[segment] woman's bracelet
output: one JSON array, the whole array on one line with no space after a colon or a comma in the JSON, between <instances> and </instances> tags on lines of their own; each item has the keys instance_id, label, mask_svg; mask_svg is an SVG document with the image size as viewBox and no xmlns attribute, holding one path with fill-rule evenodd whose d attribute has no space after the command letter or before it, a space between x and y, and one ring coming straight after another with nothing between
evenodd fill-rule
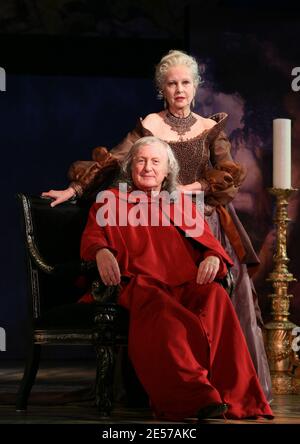
<instances>
[{"instance_id":1,"label":"woman's bracelet","mask_svg":"<svg viewBox=\"0 0 300 444\"><path fill-rule=\"evenodd\" d=\"M75 193L73 197L72 195L71 201L72 200L82 197L83 191L83 190L80 184L76 182L71 182L69 186L69 187L73 189Z\"/></svg>"}]
</instances>

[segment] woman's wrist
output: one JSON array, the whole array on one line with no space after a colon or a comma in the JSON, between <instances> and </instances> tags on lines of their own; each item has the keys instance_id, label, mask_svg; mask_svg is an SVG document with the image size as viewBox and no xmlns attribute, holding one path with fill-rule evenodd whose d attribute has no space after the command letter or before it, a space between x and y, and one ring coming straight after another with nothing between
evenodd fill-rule
<instances>
[{"instance_id":1,"label":"woman's wrist","mask_svg":"<svg viewBox=\"0 0 300 444\"><path fill-rule=\"evenodd\" d=\"M83 192L82 188L80 184L76 182L72 182L69 185L68 190L73 193L72 194L71 198L78 197L76 198L80 198L82 196Z\"/></svg>"}]
</instances>

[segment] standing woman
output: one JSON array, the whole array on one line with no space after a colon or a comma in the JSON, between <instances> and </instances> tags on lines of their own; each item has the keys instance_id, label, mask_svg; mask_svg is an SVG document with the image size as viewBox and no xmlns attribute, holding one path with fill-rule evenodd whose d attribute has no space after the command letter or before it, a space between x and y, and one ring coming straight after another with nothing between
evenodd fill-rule
<instances>
[{"instance_id":1,"label":"standing woman","mask_svg":"<svg viewBox=\"0 0 300 444\"><path fill-rule=\"evenodd\" d=\"M267 399L271 401L271 381L262 333L257 321L260 316L254 288L248 272L254 269L259 263L248 236L238 218L231 202L235 196L245 176L244 168L233 162L230 152L230 143L223 130L228 116L224 113L218 113L207 119L191 111L191 109L200 79L197 60L181 51L173 50L162 58L156 68L155 78L158 91L164 102L164 110L150 114L143 119L139 119L136 128L127 135L124 140L109 152L102 148L96 148L93 153L93 161L77 161L70 167L69 176L72 182L66 190L58 191L52 190L42 195L55 199L51 205L55 205L75 196L88 195L97 189L107 176L125 156L137 139L147 136L155 136L167 142L171 147L179 163L180 168L179 179L181 190L192 191L204 191L206 219L215 236L221 243L234 262L232 269L235 285L232 302L239 318L258 377Z\"/></svg>"}]
</instances>

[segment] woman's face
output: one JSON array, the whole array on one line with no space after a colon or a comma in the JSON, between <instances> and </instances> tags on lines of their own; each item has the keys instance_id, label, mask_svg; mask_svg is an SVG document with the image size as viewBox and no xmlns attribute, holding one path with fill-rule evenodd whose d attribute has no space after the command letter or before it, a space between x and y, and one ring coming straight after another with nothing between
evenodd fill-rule
<instances>
[{"instance_id":1,"label":"woman's face","mask_svg":"<svg viewBox=\"0 0 300 444\"><path fill-rule=\"evenodd\" d=\"M187 66L181 65L170 67L166 73L164 81L163 93L164 97L168 104L169 109L175 111L183 110L189 108L194 97L195 93L195 89L190 69Z\"/></svg>"},{"instance_id":2,"label":"woman's face","mask_svg":"<svg viewBox=\"0 0 300 444\"><path fill-rule=\"evenodd\" d=\"M167 176L168 172L168 157L166 149L159 145L145 145L140 147L133 158L132 165L132 179L137 189L144 191L160 191L162 183Z\"/></svg>"}]
</instances>

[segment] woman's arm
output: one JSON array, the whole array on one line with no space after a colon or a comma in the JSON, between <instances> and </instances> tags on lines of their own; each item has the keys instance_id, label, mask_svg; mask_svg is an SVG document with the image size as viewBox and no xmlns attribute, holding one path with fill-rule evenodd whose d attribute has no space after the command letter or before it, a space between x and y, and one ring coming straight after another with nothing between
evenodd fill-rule
<instances>
[{"instance_id":1,"label":"woman's arm","mask_svg":"<svg viewBox=\"0 0 300 444\"><path fill-rule=\"evenodd\" d=\"M105 180L107 178L117 172L119 167L119 163L117 159L109 153L105 147L98 147L93 150L91 161L77 161L72 164L68 172L68 177L70 181L69 187L63 190L51 190L42 193L42 197L49 197L55 200L50 204L53 207L70 199L76 196L79 198L85 193L100 186Z\"/></svg>"},{"instance_id":2,"label":"woman's arm","mask_svg":"<svg viewBox=\"0 0 300 444\"><path fill-rule=\"evenodd\" d=\"M230 153L231 145L224 131L220 131L211 141L209 146L210 152L210 157L213 168L211 169L207 169L203 177L208 185L206 192L206 203L213 206L221 205L225 205L233 200L246 176L246 169L241 165L233 161Z\"/></svg>"},{"instance_id":3,"label":"woman's arm","mask_svg":"<svg viewBox=\"0 0 300 444\"><path fill-rule=\"evenodd\" d=\"M96 190L107 180L109 180L118 173L120 164L130 150L135 141L147 134L147 130L142 125L140 119L135 128L127 134L125 138L117 145L109 151L104 147L98 147L93 150L92 157L92 161L78 161L72 164L68 173L69 180L71 181L70 185L76 192L77 196L81 197L84 194Z\"/></svg>"},{"instance_id":4,"label":"woman's arm","mask_svg":"<svg viewBox=\"0 0 300 444\"><path fill-rule=\"evenodd\" d=\"M73 198L76 194L75 189L70 186L67 189L63 190L50 190L41 194L42 197L50 198L54 200L50 204L51 207L54 207L59 204L69 200Z\"/></svg>"},{"instance_id":5,"label":"woman's arm","mask_svg":"<svg viewBox=\"0 0 300 444\"><path fill-rule=\"evenodd\" d=\"M115 147L110 152L104 147L98 147L93 150L92 155L92 160L86 161L77 161L72 164L71 165L68 172L68 178L70 182L68 188L61 190L51 190L42 193L42 197L49 197L53 199L51 206L53 207L70 199L76 196L79 198L83 195L96 189L110 177L114 176L119 171L119 164L123 159L134 143L138 138L142 137L141 130L141 125L137 125L135 129L127 134L127 136Z\"/></svg>"}]
</instances>

